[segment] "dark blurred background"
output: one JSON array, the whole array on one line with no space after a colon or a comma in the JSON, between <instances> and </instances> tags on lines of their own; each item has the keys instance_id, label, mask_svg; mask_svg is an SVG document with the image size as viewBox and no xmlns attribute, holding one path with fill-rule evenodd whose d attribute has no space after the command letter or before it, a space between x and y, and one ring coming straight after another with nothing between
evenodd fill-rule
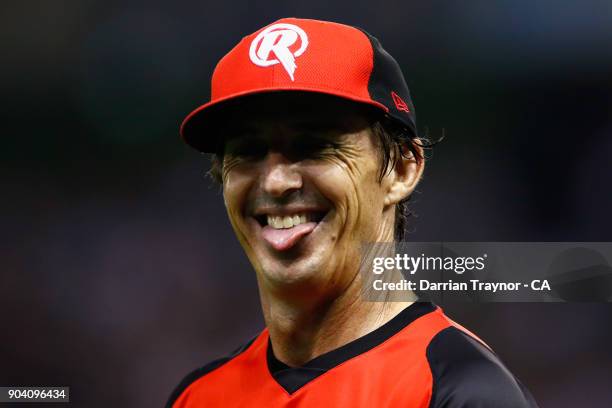
<instances>
[{"instance_id":1,"label":"dark blurred background","mask_svg":"<svg viewBox=\"0 0 612 408\"><path fill-rule=\"evenodd\" d=\"M323 1L265 4L261 2L55 1L4 1L0 7L2 163L0 213L0 385L69 385L74 407L160 407L179 380L191 370L235 348L263 327L253 273L226 220L220 190L205 178L208 160L180 143L177 126L188 111L208 99L210 75L217 60L247 34L283 16L326 19L361 26L378 37L403 68L416 103L419 129L447 139L435 149L412 207L418 215L411 223L411 241L612 241L611 195L612 155L612 2L604 0L556 1ZM612 304L447 304L447 312L487 341L533 393L542 407L611 406L610 375L612 371Z\"/></svg>"}]
</instances>

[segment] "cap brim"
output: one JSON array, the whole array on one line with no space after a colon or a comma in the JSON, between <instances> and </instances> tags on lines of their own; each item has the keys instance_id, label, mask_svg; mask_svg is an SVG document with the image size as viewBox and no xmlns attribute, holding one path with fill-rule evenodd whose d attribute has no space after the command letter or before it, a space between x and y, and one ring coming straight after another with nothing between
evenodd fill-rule
<instances>
[{"instance_id":1,"label":"cap brim","mask_svg":"<svg viewBox=\"0 0 612 408\"><path fill-rule=\"evenodd\" d=\"M209 153L218 153L222 147L224 141L223 132L214 131L224 127L223 119L228 120L228 116L223 114L230 105L237 106L242 103L247 103L250 97L266 94L283 94L293 92L304 92L332 96L355 102L366 104L381 109L384 113L388 113L388 108L382 104L371 99L331 90L304 88L271 88L267 88L250 90L246 92L233 94L207 103L192 111L183 121L180 128L180 134L183 141L192 147L202 152ZM232 117L233 122L237 119Z\"/></svg>"}]
</instances>

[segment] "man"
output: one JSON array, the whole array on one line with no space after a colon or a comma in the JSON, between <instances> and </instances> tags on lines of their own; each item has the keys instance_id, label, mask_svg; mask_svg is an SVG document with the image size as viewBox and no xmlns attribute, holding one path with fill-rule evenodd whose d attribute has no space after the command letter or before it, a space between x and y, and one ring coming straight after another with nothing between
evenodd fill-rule
<instances>
[{"instance_id":1,"label":"man","mask_svg":"<svg viewBox=\"0 0 612 408\"><path fill-rule=\"evenodd\" d=\"M185 142L201 151L214 154L212 173L221 183L230 222L256 273L266 329L231 355L207 365L188 375L172 394L167 407L535 407L530 395L484 343L450 320L432 303L410 301L374 302L364 299L359 271L362 243L394 241L403 237L407 200L422 176L424 162L422 143L417 137L414 109L401 69L375 38L356 28L334 23L299 19L282 19L244 38L218 64L212 77L212 100L189 115L180 129Z\"/></svg>"}]
</instances>

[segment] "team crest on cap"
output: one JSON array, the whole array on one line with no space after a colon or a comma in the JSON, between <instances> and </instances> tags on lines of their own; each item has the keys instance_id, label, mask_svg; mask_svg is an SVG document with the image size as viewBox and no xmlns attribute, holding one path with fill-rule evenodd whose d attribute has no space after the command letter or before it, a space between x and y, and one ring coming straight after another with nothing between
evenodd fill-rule
<instances>
[{"instance_id":1,"label":"team crest on cap","mask_svg":"<svg viewBox=\"0 0 612 408\"><path fill-rule=\"evenodd\" d=\"M256 65L263 67L267 67L280 63L285 69L292 81L294 81L294 74L297 67L295 59L304 53L308 45L308 38L304 30L294 24L278 23L266 28L257 35L250 45L249 56L252 62ZM297 50L293 51L294 47L299 42Z\"/></svg>"}]
</instances>

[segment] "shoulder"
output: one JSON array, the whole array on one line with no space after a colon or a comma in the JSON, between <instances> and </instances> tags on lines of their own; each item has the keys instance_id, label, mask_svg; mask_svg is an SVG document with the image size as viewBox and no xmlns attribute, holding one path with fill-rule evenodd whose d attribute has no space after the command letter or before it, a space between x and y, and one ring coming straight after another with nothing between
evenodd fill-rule
<instances>
[{"instance_id":1,"label":"shoulder","mask_svg":"<svg viewBox=\"0 0 612 408\"><path fill-rule=\"evenodd\" d=\"M250 340L242 345L226 356L212 361L207 364L192 371L180 381L171 394L165 406L167 408L171 408L183 393L189 386L203 377L224 365L242 353L250 347L257 338L257 335Z\"/></svg>"},{"instance_id":2,"label":"shoulder","mask_svg":"<svg viewBox=\"0 0 612 408\"><path fill-rule=\"evenodd\" d=\"M509 408L538 407L529 392L488 347L468 334L454 326L450 326L436 334L428 345L426 352L433 378L432 396L430 407L444 407L448 408L469 407L483 408L488 407Z\"/></svg>"}]
</instances>

